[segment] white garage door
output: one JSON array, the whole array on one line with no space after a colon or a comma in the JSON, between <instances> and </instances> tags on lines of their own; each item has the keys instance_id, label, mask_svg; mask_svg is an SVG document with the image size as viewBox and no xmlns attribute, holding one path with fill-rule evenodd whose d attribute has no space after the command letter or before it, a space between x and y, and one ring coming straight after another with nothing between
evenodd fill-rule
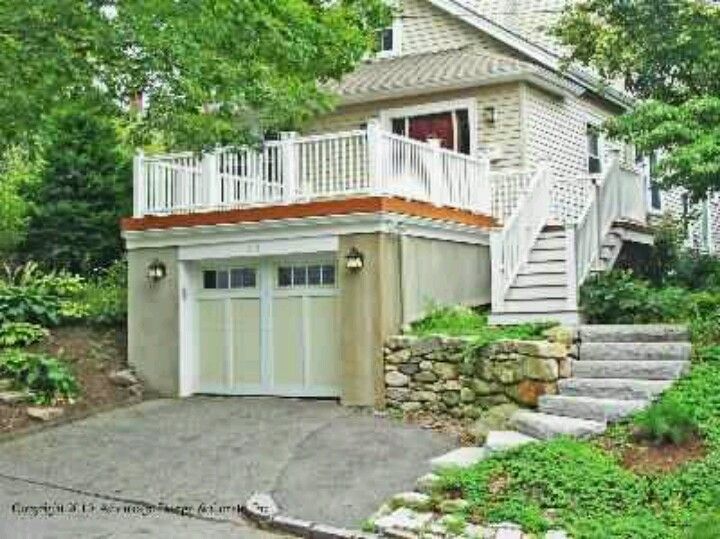
<instances>
[{"instance_id":1,"label":"white garage door","mask_svg":"<svg viewBox=\"0 0 720 539\"><path fill-rule=\"evenodd\" d=\"M261 395L336 397L340 395L340 357L336 271L335 261L326 259L267 260L260 263L231 263L206 265L202 267L201 288L197 296L197 391L201 393Z\"/></svg>"}]
</instances>

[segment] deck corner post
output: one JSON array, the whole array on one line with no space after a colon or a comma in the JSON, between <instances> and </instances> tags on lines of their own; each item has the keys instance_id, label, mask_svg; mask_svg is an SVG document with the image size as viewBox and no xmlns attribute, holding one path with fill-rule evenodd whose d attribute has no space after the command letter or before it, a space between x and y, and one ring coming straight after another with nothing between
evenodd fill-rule
<instances>
[{"instance_id":1,"label":"deck corner post","mask_svg":"<svg viewBox=\"0 0 720 539\"><path fill-rule=\"evenodd\" d=\"M145 196L146 192L146 186L144 170L144 163L145 157L142 149L138 149L133 158L133 192L134 196L133 211L133 217L140 218L144 216L146 209L146 200Z\"/></svg>"},{"instance_id":2,"label":"deck corner post","mask_svg":"<svg viewBox=\"0 0 720 539\"><path fill-rule=\"evenodd\" d=\"M282 193L283 201L287 203L293 202L297 197L299 192L298 169L298 165L296 157L296 144L295 140L298 134L292 131L280 132L282 158L282 182L283 186Z\"/></svg>"}]
</instances>

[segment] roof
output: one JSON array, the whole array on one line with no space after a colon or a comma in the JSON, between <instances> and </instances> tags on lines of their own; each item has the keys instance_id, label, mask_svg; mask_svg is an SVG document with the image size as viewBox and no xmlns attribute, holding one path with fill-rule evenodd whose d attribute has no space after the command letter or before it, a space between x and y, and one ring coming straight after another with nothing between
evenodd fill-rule
<instances>
[{"instance_id":1,"label":"roof","mask_svg":"<svg viewBox=\"0 0 720 539\"><path fill-rule=\"evenodd\" d=\"M549 34L549 29L559 18L565 5L571 4L575 0L428 0L435 6L475 27L523 54L556 73L561 73L566 77L588 89L598 93L618 105L626 107L632 103L632 98L621 89L603 83L597 75L585 69L572 67L565 71L562 65L562 56L565 51L559 42Z\"/></svg>"},{"instance_id":2,"label":"roof","mask_svg":"<svg viewBox=\"0 0 720 539\"><path fill-rule=\"evenodd\" d=\"M497 25L501 26L519 37L560 57L569 51L549 32L553 25L558 22L564 8L573 2L569 0L460 0L459 3L466 5L474 11L488 19Z\"/></svg>"},{"instance_id":3,"label":"roof","mask_svg":"<svg viewBox=\"0 0 720 539\"><path fill-rule=\"evenodd\" d=\"M449 50L408 55L369 61L360 65L355 71L347 75L339 82L332 84L330 88L339 95L344 104L375 99L461 88L515 80L529 80L559 94L576 91L576 87L537 65L507 56L492 54L474 47L463 47Z\"/></svg>"}]
</instances>

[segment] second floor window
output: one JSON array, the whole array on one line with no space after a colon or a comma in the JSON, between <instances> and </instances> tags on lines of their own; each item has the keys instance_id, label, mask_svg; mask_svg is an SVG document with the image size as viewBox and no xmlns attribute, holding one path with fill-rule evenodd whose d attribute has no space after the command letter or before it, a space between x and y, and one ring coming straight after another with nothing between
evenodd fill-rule
<instances>
[{"instance_id":1,"label":"second floor window","mask_svg":"<svg viewBox=\"0 0 720 539\"><path fill-rule=\"evenodd\" d=\"M587 141L588 163L588 172L593 174L602 172L600 144L600 136L598 128L588 123L587 128Z\"/></svg>"}]
</instances>

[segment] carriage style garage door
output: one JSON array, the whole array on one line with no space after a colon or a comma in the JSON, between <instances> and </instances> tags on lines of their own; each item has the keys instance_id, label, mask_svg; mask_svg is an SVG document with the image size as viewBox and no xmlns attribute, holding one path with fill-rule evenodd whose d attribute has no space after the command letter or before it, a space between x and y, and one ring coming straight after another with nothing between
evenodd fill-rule
<instances>
[{"instance_id":1,"label":"carriage style garage door","mask_svg":"<svg viewBox=\"0 0 720 539\"><path fill-rule=\"evenodd\" d=\"M267 260L258 263L216 263L202 266L197 301L196 317L197 335L197 391L201 393L333 397L340 396L340 363L338 309L335 262L327 259Z\"/></svg>"}]
</instances>

